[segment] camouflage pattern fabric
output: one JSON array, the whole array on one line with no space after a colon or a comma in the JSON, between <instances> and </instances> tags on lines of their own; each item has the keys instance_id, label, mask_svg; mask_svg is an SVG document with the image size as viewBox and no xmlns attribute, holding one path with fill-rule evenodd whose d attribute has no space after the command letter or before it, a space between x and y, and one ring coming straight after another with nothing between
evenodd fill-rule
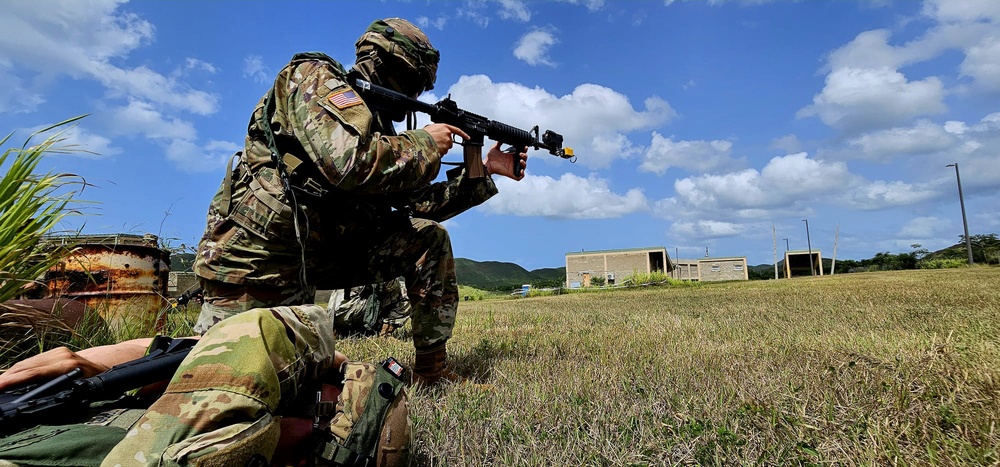
<instances>
[{"instance_id":1,"label":"camouflage pattern fabric","mask_svg":"<svg viewBox=\"0 0 1000 467\"><path fill-rule=\"evenodd\" d=\"M338 336L348 336L354 334L370 335L380 332L382 323L391 325L395 328L401 327L410 317L410 308L407 296L401 285L399 280L391 280L383 283L352 287L349 296L345 301L343 289L334 291L327 309L334 317L334 325ZM377 315L377 327L371 328L367 326L366 317L373 306Z\"/></svg>"},{"instance_id":2,"label":"camouflage pattern fabric","mask_svg":"<svg viewBox=\"0 0 1000 467\"><path fill-rule=\"evenodd\" d=\"M242 465L254 458L266 462L272 455L278 441L279 427L274 414L293 400L304 383L317 380L332 367L334 352L332 325L325 310L317 305L256 309L232 318L207 332L180 366L163 394L128 431L103 462L101 466L180 465ZM229 448L225 456L219 455L223 448Z\"/></svg>"},{"instance_id":3,"label":"camouflage pattern fabric","mask_svg":"<svg viewBox=\"0 0 1000 467\"><path fill-rule=\"evenodd\" d=\"M440 156L430 135L422 129L395 134L392 126L381 121L346 83L344 68L331 60L298 57L279 73L274 86L274 109L270 122L279 152L307 161L292 170L291 183L314 194L295 190L305 255L297 242L292 204L282 189L282 183L258 120L265 114L266 97L259 102L250 121L243 158L215 195L209 209L206 231L200 243L194 266L204 288L205 302L195 331L202 332L226 317L257 307L313 302L316 288L337 289L404 278L411 303L415 346L429 346L445 342L451 335L458 298L451 243L446 230L437 223L488 199L497 192L490 178L469 180L460 173L443 182L431 184L440 169ZM308 284L302 284L300 268L304 262Z\"/></svg>"}]
</instances>

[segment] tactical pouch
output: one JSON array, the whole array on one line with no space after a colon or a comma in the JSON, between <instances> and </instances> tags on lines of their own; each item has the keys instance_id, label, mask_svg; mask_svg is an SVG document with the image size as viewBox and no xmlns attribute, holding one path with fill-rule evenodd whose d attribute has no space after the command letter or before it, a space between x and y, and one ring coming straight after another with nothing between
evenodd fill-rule
<instances>
[{"instance_id":1,"label":"tactical pouch","mask_svg":"<svg viewBox=\"0 0 1000 467\"><path fill-rule=\"evenodd\" d=\"M230 219L251 233L263 239L268 239L274 236L283 237L289 235L294 235L292 231L293 220L292 208L276 197L280 191L280 182L273 170L263 169L250 179L248 188L232 208Z\"/></svg>"},{"instance_id":2,"label":"tactical pouch","mask_svg":"<svg viewBox=\"0 0 1000 467\"><path fill-rule=\"evenodd\" d=\"M404 383L404 368L390 357L380 365L357 362L346 362L343 367L344 383L337 406L337 412L316 450L317 465L359 465L372 464L382 466L403 465L407 462L411 441L411 429L408 414L408 406Z\"/></svg>"}]
</instances>

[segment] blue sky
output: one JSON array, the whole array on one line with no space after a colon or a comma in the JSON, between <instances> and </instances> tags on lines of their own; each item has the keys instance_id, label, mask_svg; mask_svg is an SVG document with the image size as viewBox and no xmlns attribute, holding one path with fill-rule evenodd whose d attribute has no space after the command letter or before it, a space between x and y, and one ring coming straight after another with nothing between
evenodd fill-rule
<instances>
[{"instance_id":1,"label":"blue sky","mask_svg":"<svg viewBox=\"0 0 1000 467\"><path fill-rule=\"evenodd\" d=\"M812 247L831 257L836 243L838 259L865 259L881 251L907 252L915 242L932 251L956 243L963 230L954 170L945 165L959 162L971 234L1000 232L1000 36L1000 2L990 0L862 1L588 1L234 2L127 2L106 0L6 1L0 23L0 125L19 145L34 129L87 112L67 140L97 154L52 155L44 169L78 174L91 184L78 198L94 202L64 225L91 233L154 233L172 247L195 245L203 230L208 203L220 184L228 157L241 148L250 111L283 65L295 52L319 50L346 64L353 63L353 43L372 20L399 15L422 26L442 55L436 88L422 97L431 103L449 94L464 108L524 129L536 125L562 133L579 158L575 165L540 151L531 151L526 178L518 183L499 179L500 195L448 223L457 256L480 261L512 261L529 269L563 266L565 252L664 245L672 257L746 256L751 264L774 262L773 224L781 256L787 239L791 249L807 248L804 218L809 220ZM460 161L460 147L445 160Z\"/></svg>"}]
</instances>

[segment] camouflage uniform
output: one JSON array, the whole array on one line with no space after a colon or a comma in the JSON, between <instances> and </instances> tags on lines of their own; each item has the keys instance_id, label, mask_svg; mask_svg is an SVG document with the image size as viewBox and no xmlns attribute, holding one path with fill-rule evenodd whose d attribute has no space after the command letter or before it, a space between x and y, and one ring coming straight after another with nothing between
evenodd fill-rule
<instances>
[{"instance_id":1,"label":"camouflage uniform","mask_svg":"<svg viewBox=\"0 0 1000 467\"><path fill-rule=\"evenodd\" d=\"M360 335L373 335L385 329L389 332L402 326L409 318L411 312L406 294L398 280L391 280L383 283L352 287L345 298L345 290L335 290L331 297L327 310L333 315L335 329L338 336Z\"/></svg>"},{"instance_id":2,"label":"camouflage uniform","mask_svg":"<svg viewBox=\"0 0 1000 467\"><path fill-rule=\"evenodd\" d=\"M391 124L372 112L347 84L348 75L340 64L320 54L299 54L279 73L273 87L272 111L267 111L268 97L262 98L251 117L244 151L235 169L228 173L209 209L207 226L193 267L204 287L205 302L195 331L203 332L221 319L252 308L313 302L316 288L334 289L404 278L412 310L414 343L418 348L442 344L450 337L457 307L458 294L450 238L440 222L481 203L497 192L490 178L471 179L450 170L448 182L431 183L438 174L441 157L430 134L420 129L396 134ZM273 158L260 121L267 119L280 157ZM285 163L295 201L283 188L279 163ZM297 229L305 248L296 240Z\"/></svg>"},{"instance_id":3,"label":"camouflage uniform","mask_svg":"<svg viewBox=\"0 0 1000 467\"><path fill-rule=\"evenodd\" d=\"M174 375L164 393L131 428L105 459L101 466L174 465L210 461L212 454L230 445L246 460L258 455L265 461L274 454L280 430L274 414L293 400L306 381L315 381L332 367L334 355L334 338L329 330L332 325L326 311L316 305L259 309L235 317L205 335L194 348ZM245 358L265 355L269 358Z\"/></svg>"},{"instance_id":4,"label":"camouflage uniform","mask_svg":"<svg viewBox=\"0 0 1000 467\"><path fill-rule=\"evenodd\" d=\"M254 310L234 317L208 331L191 351L174 374L163 395L144 411L119 409L103 412L84 423L38 427L0 440L0 466L65 466L207 465L220 465L219 455L213 463L212 454L231 446L223 464L239 459L238 465L248 465L246 461L255 456L266 465L275 453L279 435L278 416L296 412L298 407L288 408L301 391L304 399L312 399L306 388L313 388L331 368L334 358L334 339L328 313L319 306L296 306Z\"/></svg>"}]
</instances>

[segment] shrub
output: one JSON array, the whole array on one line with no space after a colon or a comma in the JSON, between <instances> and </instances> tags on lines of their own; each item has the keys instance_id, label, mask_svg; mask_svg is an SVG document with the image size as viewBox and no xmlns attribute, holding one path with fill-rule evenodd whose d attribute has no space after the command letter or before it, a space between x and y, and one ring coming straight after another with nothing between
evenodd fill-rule
<instances>
[{"instance_id":1,"label":"shrub","mask_svg":"<svg viewBox=\"0 0 1000 467\"><path fill-rule=\"evenodd\" d=\"M637 272L633 272L633 274L626 277L621 281L621 285L634 285L661 284L675 282L681 282L670 278L667 274L661 271L654 271L649 273Z\"/></svg>"},{"instance_id":2,"label":"shrub","mask_svg":"<svg viewBox=\"0 0 1000 467\"><path fill-rule=\"evenodd\" d=\"M926 259L919 262L917 266L921 269L936 269L957 268L966 267L968 264L966 259L946 258L938 258L936 259Z\"/></svg>"}]
</instances>

